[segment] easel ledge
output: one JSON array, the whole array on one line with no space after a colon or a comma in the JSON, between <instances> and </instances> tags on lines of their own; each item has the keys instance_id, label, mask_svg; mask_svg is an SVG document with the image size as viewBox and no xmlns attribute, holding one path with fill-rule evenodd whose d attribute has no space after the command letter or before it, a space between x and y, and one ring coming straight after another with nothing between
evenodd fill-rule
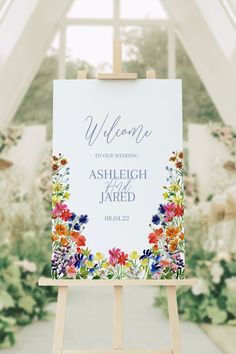
<instances>
[{"instance_id":1,"label":"easel ledge","mask_svg":"<svg viewBox=\"0 0 236 354\"><path fill-rule=\"evenodd\" d=\"M38 283L39 286L64 286L68 287L79 286L118 286L192 286L197 283L197 279L193 278L185 279L158 280L152 279L148 280L146 279L142 280L138 279L137 280L133 279L127 280L104 280L100 279L96 280L76 279L53 279L49 278L41 277Z\"/></svg>"}]
</instances>

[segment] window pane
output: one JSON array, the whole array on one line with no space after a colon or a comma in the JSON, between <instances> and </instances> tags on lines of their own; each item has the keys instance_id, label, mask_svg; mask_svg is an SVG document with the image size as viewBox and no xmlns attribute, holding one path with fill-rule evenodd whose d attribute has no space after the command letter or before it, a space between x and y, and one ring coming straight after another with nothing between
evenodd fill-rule
<instances>
[{"instance_id":1,"label":"window pane","mask_svg":"<svg viewBox=\"0 0 236 354\"><path fill-rule=\"evenodd\" d=\"M121 17L124 18L166 18L167 16L159 0L121 0Z\"/></svg>"},{"instance_id":2,"label":"window pane","mask_svg":"<svg viewBox=\"0 0 236 354\"><path fill-rule=\"evenodd\" d=\"M67 51L68 59L76 60L78 59L86 62L94 67L96 71L104 70L104 65L108 69L110 68L112 61L112 41L113 33L112 28L103 26L99 27L95 26L91 27L87 26L69 26L67 29Z\"/></svg>"},{"instance_id":3,"label":"window pane","mask_svg":"<svg viewBox=\"0 0 236 354\"><path fill-rule=\"evenodd\" d=\"M151 27L153 28L147 27L142 28L140 27L127 27L122 30L122 39L124 43L124 53L123 57L125 62L124 65L126 71L133 72L137 72L139 78L145 78L146 70L155 69L158 78L167 78L168 58L167 50L168 46L168 39L166 30L164 26Z\"/></svg>"},{"instance_id":4,"label":"window pane","mask_svg":"<svg viewBox=\"0 0 236 354\"><path fill-rule=\"evenodd\" d=\"M110 18L112 17L113 9L113 0L76 0L72 6L68 14L68 17L85 18Z\"/></svg>"}]
</instances>

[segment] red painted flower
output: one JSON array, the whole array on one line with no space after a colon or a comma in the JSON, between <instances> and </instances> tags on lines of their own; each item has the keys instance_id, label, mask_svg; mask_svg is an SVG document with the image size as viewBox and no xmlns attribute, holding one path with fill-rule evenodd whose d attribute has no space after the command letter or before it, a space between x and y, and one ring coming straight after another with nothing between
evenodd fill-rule
<instances>
[{"instance_id":1,"label":"red painted flower","mask_svg":"<svg viewBox=\"0 0 236 354\"><path fill-rule=\"evenodd\" d=\"M73 214L73 212L72 214L68 208L67 210L63 210L60 216L62 220L67 221Z\"/></svg>"},{"instance_id":2,"label":"red painted flower","mask_svg":"<svg viewBox=\"0 0 236 354\"><path fill-rule=\"evenodd\" d=\"M184 207L179 205L176 205L175 212L175 216L182 217L184 213Z\"/></svg>"},{"instance_id":3,"label":"red painted flower","mask_svg":"<svg viewBox=\"0 0 236 354\"><path fill-rule=\"evenodd\" d=\"M121 265L125 265L128 260L128 254L126 254L123 252L119 253L119 254L117 258L118 258L118 263Z\"/></svg>"},{"instance_id":4,"label":"red painted flower","mask_svg":"<svg viewBox=\"0 0 236 354\"><path fill-rule=\"evenodd\" d=\"M79 235L79 237L77 239L76 243L78 247L81 247L86 245L86 239L83 235Z\"/></svg>"},{"instance_id":5,"label":"red painted flower","mask_svg":"<svg viewBox=\"0 0 236 354\"><path fill-rule=\"evenodd\" d=\"M156 244L158 241L158 235L154 233L150 233L148 237L150 245L151 244Z\"/></svg>"},{"instance_id":6,"label":"red painted flower","mask_svg":"<svg viewBox=\"0 0 236 354\"><path fill-rule=\"evenodd\" d=\"M164 234L162 233L164 232L162 228L158 228L160 229L155 229L153 233L150 233L148 237L149 239L149 243L152 244L157 244L157 242L158 242L160 238L162 238Z\"/></svg>"}]
</instances>

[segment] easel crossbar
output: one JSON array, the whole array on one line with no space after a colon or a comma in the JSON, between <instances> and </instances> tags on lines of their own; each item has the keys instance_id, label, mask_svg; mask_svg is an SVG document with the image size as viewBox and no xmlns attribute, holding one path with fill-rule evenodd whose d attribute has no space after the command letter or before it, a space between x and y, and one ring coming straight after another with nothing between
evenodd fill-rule
<instances>
[{"instance_id":1,"label":"easel crossbar","mask_svg":"<svg viewBox=\"0 0 236 354\"><path fill-rule=\"evenodd\" d=\"M85 350L87 349L79 350L65 350L67 349L63 350L62 354L115 354L113 353L120 354L171 354L173 353L171 349L167 350L160 350L140 349L120 349L96 350Z\"/></svg>"},{"instance_id":2,"label":"easel crossbar","mask_svg":"<svg viewBox=\"0 0 236 354\"><path fill-rule=\"evenodd\" d=\"M143 280L136 279L138 280L129 279L131 280L103 280L99 279L97 280L75 279L63 279L59 280L55 279L41 277L39 280L39 286L69 286L67 287L76 286L132 286L192 286L196 283L196 279L192 278L187 279L155 280L156 279L150 280L145 279Z\"/></svg>"}]
</instances>

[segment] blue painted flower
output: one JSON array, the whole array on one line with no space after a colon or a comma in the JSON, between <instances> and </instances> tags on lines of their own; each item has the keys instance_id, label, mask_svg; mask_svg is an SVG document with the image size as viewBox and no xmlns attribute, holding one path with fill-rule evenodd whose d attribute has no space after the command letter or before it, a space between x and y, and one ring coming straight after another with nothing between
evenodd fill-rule
<instances>
[{"instance_id":1,"label":"blue painted flower","mask_svg":"<svg viewBox=\"0 0 236 354\"><path fill-rule=\"evenodd\" d=\"M143 250L143 255L141 255L140 260L147 258L148 258L152 255L152 251L149 249L145 250Z\"/></svg>"},{"instance_id":2,"label":"blue painted flower","mask_svg":"<svg viewBox=\"0 0 236 354\"><path fill-rule=\"evenodd\" d=\"M158 262L153 262L155 263L152 263L150 271L153 273L160 272L161 271L161 267Z\"/></svg>"},{"instance_id":3,"label":"blue painted flower","mask_svg":"<svg viewBox=\"0 0 236 354\"><path fill-rule=\"evenodd\" d=\"M84 257L84 255L80 253L81 254L75 254L75 261L74 266L78 268L80 268L82 262Z\"/></svg>"},{"instance_id":4,"label":"blue painted flower","mask_svg":"<svg viewBox=\"0 0 236 354\"><path fill-rule=\"evenodd\" d=\"M84 215L80 215L79 220L80 223L83 224L87 224L88 222L88 215L86 214Z\"/></svg>"},{"instance_id":5,"label":"blue painted flower","mask_svg":"<svg viewBox=\"0 0 236 354\"><path fill-rule=\"evenodd\" d=\"M88 261L93 261L94 257L93 253L92 255L91 253L88 258L90 260Z\"/></svg>"},{"instance_id":6,"label":"blue painted flower","mask_svg":"<svg viewBox=\"0 0 236 354\"><path fill-rule=\"evenodd\" d=\"M77 222L74 226L74 228L77 232L78 231L80 230L80 226Z\"/></svg>"},{"instance_id":7,"label":"blue painted flower","mask_svg":"<svg viewBox=\"0 0 236 354\"><path fill-rule=\"evenodd\" d=\"M159 255L158 254L155 258L156 262L159 262L161 260L161 256Z\"/></svg>"},{"instance_id":8,"label":"blue painted flower","mask_svg":"<svg viewBox=\"0 0 236 354\"><path fill-rule=\"evenodd\" d=\"M74 213L72 213L71 217L67 220L72 221L74 221L75 217L76 219L76 214Z\"/></svg>"},{"instance_id":9,"label":"blue painted flower","mask_svg":"<svg viewBox=\"0 0 236 354\"><path fill-rule=\"evenodd\" d=\"M95 270L96 270L98 265L96 264L95 263L94 267L89 269L89 273L93 274Z\"/></svg>"},{"instance_id":10,"label":"blue painted flower","mask_svg":"<svg viewBox=\"0 0 236 354\"><path fill-rule=\"evenodd\" d=\"M165 214L165 209L163 204L159 204L158 210L161 214Z\"/></svg>"},{"instance_id":11,"label":"blue painted flower","mask_svg":"<svg viewBox=\"0 0 236 354\"><path fill-rule=\"evenodd\" d=\"M153 215L152 219L152 223L156 225L158 225L160 222L161 221L159 216L157 215L159 214L154 214L156 215Z\"/></svg>"}]
</instances>

